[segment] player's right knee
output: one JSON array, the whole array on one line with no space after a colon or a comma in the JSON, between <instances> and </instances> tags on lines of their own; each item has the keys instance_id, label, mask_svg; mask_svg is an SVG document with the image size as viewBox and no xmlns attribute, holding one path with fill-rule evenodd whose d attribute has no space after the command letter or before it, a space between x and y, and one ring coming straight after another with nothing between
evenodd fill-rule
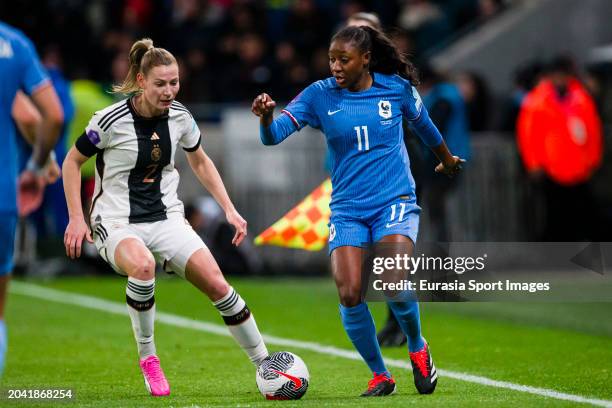
<instances>
[{"instance_id":1,"label":"player's right knee","mask_svg":"<svg viewBox=\"0 0 612 408\"><path fill-rule=\"evenodd\" d=\"M127 271L129 276L142 280L149 280L154 278L155 274L155 261L151 257L147 256L138 256L131 260L130 264L130 270Z\"/></svg>"},{"instance_id":2,"label":"player's right knee","mask_svg":"<svg viewBox=\"0 0 612 408\"><path fill-rule=\"evenodd\" d=\"M339 288L339 294L340 302L343 306L348 307L352 307L358 305L361 301L361 293L360 288L356 286L347 285Z\"/></svg>"},{"instance_id":3,"label":"player's right knee","mask_svg":"<svg viewBox=\"0 0 612 408\"><path fill-rule=\"evenodd\" d=\"M211 283L209 289L209 293L206 293L213 302L218 300L226 296L230 290L230 286L225 279L218 279Z\"/></svg>"}]
</instances>

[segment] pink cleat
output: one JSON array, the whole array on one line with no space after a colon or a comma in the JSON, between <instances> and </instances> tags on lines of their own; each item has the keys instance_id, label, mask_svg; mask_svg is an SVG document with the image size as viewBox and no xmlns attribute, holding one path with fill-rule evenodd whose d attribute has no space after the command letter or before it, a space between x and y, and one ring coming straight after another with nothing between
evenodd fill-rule
<instances>
[{"instance_id":1,"label":"pink cleat","mask_svg":"<svg viewBox=\"0 0 612 408\"><path fill-rule=\"evenodd\" d=\"M152 396L166 396L170 394L170 387L161 368L159 360L157 356L153 355L139 362L144 378L145 386Z\"/></svg>"}]
</instances>

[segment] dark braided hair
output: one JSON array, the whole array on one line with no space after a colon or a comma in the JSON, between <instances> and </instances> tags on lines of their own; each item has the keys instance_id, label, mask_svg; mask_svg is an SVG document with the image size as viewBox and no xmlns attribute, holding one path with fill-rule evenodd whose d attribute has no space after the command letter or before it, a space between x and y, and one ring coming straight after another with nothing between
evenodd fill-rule
<instances>
[{"instance_id":1,"label":"dark braided hair","mask_svg":"<svg viewBox=\"0 0 612 408\"><path fill-rule=\"evenodd\" d=\"M371 58L369 67L370 71L389 75L393 74L397 74L409 80L415 86L419 84L418 77L418 73L416 67L408 60L406 56L399 52L391 40L382 32L367 26L348 26L336 33L331 40L332 42L337 40L352 43L363 53L371 51Z\"/></svg>"}]
</instances>

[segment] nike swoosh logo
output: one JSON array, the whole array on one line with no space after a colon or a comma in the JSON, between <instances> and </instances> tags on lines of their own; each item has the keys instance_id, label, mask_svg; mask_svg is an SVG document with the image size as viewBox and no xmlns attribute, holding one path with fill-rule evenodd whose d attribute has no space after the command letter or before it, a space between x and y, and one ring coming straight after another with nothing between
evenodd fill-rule
<instances>
[{"instance_id":1,"label":"nike swoosh logo","mask_svg":"<svg viewBox=\"0 0 612 408\"><path fill-rule=\"evenodd\" d=\"M388 223L386 224L386 228L390 228L397 225L401 224L401 222L398 222L394 223Z\"/></svg>"},{"instance_id":2,"label":"nike swoosh logo","mask_svg":"<svg viewBox=\"0 0 612 408\"><path fill-rule=\"evenodd\" d=\"M330 116L335 114L342 110L343 109L339 109L335 111L332 111L328 110L328 115Z\"/></svg>"},{"instance_id":3,"label":"nike swoosh logo","mask_svg":"<svg viewBox=\"0 0 612 408\"><path fill-rule=\"evenodd\" d=\"M302 380L299 378L277 370L272 369L271 371L272 371L278 374L287 378L293 383L296 390L299 389L302 385Z\"/></svg>"}]
</instances>

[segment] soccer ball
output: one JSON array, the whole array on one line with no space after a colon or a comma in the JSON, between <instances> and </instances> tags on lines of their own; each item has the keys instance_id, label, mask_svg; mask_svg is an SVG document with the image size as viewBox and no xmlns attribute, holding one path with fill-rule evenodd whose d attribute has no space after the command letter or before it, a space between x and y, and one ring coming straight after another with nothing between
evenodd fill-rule
<instances>
[{"instance_id":1,"label":"soccer ball","mask_svg":"<svg viewBox=\"0 0 612 408\"><path fill-rule=\"evenodd\" d=\"M306 392L308 388L309 376L308 370L302 359L293 353L283 351L273 353L264 359L258 367L256 374L256 380L259 391L269 400L296 400L301 398Z\"/></svg>"}]
</instances>

